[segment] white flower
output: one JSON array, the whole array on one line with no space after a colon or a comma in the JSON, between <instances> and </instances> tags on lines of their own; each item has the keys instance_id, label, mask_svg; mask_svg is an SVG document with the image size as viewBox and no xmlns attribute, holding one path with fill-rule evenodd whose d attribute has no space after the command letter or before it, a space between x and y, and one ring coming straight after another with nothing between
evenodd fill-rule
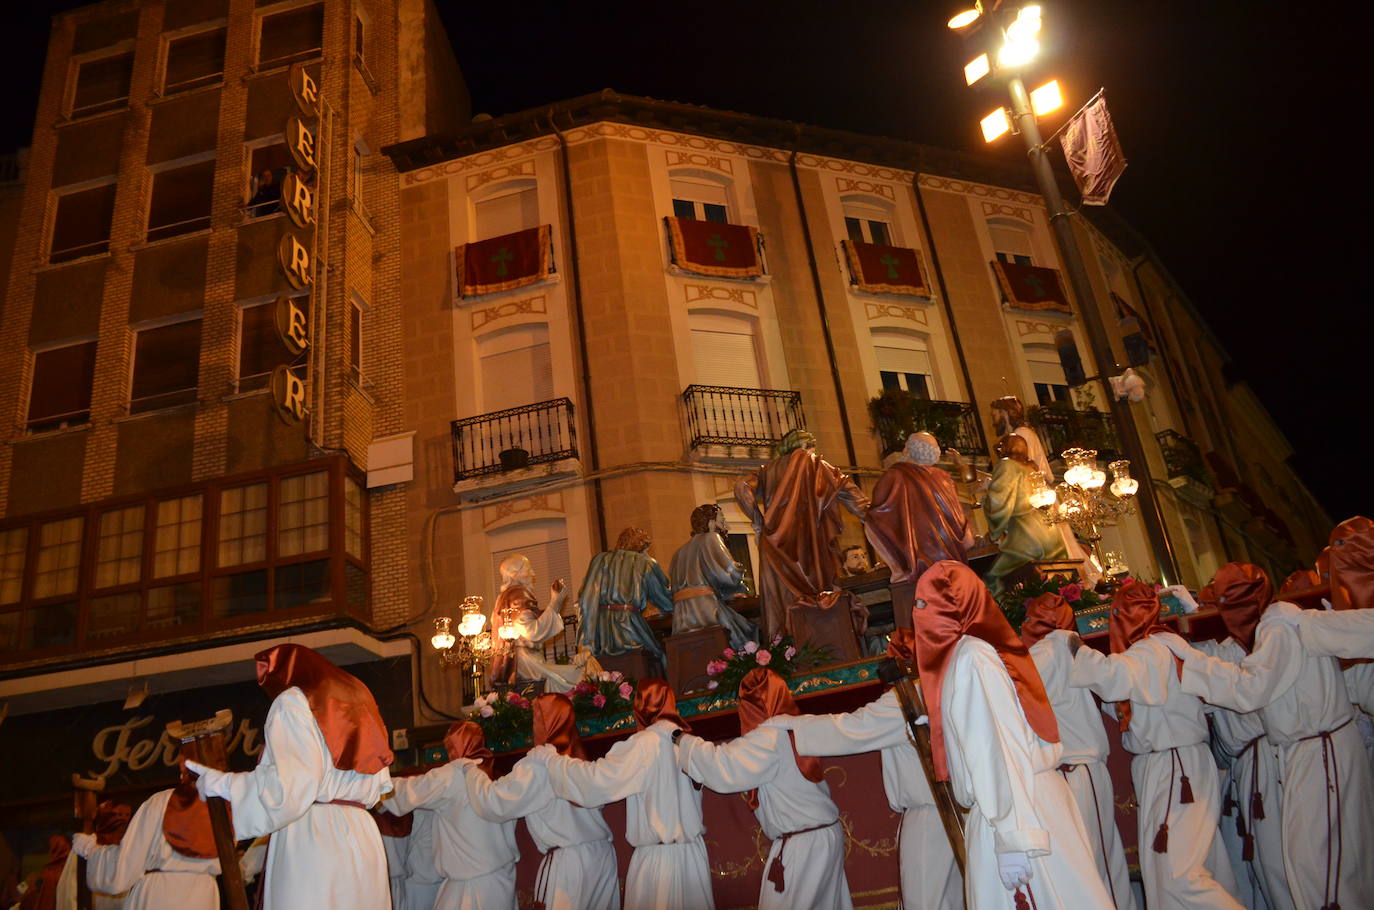
<instances>
[{"instance_id":1,"label":"white flower","mask_svg":"<svg viewBox=\"0 0 1374 910\"><path fill-rule=\"evenodd\" d=\"M479 711L480 717L488 718L494 715L494 709L489 705L483 704Z\"/></svg>"},{"instance_id":2,"label":"white flower","mask_svg":"<svg viewBox=\"0 0 1374 910\"><path fill-rule=\"evenodd\" d=\"M757 642L751 640L746 642L743 649L746 653L753 654L758 650L759 646Z\"/></svg>"},{"instance_id":3,"label":"white flower","mask_svg":"<svg viewBox=\"0 0 1374 910\"><path fill-rule=\"evenodd\" d=\"M719 684L718 680L710 680L707 685L708 689L714 689L718 688Z\"/></svg>"}]
</instances>

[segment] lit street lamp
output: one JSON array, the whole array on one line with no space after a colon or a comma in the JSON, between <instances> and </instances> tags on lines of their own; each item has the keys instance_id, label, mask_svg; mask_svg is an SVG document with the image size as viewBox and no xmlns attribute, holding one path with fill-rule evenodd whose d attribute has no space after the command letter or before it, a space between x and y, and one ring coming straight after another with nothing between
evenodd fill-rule
<instances>
[{"instance_id":1,"label":"lit street lamp","mask_svg":"<svg viewBox=\"0 0 1374 910\"><path fill-rule=\"evenodd\" d=\"M470 594L463 602L457 629L460 637L454 636L451 616L442 616L435 619L435 634L430 638L443 666L460 666L465 670L473 686L474 694L480 694L484 664L492 652L492 641L490 633L483 631L486 621L482 597Z\"/></svg>"},{"instance_id":2,"label":"lit street lamp","mask_svg":"<svg viewBox=\"0 0 1374 910\"><path fill-rule=\"evenodd\" d=\"M1018 72L1038 54L1042 14L1041 5L976 1L972 7L960 10L947 22L950 29L971 34L978 22L992 29L991 39L1001 41L996 48L989 48L997 64L993 65L986 51L965 66L965 80L970 86L991 74L1005 78L1010 96L1010 111L1001 106L981 122L984 139L990 143L1009 131L1019 132L1026 146L1032 170L1045 203L1060 254L1100 373L1097 378L1102 384L1119 437L1129 461L1139 466L1137 496L1146 532L1164 584L1178 583L1179 575L1146 465L1147 461L1128 402L1120 400L1111 387L1110 375L1118 370L1066 209L1049 161L1036 118L1062 105L1063 101L1057 82L1049 82L1029 94Z\"/></svg>"}]
</instances>

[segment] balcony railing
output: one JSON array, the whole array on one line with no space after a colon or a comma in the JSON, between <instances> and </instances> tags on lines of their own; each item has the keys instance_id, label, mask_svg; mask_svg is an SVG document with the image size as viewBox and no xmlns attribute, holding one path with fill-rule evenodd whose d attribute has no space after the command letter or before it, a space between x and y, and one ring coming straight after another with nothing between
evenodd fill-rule
<instances>
[{"instance_id":1,"label":"balcony railing","mask_svg":"<svg viewBox=\"0 0 1374 910\"><path fill-rule=\"evenodd\" d=\"M451 427L455 482L540 464L578 457L575 435L574 406L570 399L565 397L453 421Z\"/></svg>"},{"instance_id":2,"label":"balcony railing","mask_svg":"<svg viewBox=\"0 0 1374 910\"><path fill-rule=\"evenodd\" d=\"M1155 434L1164 458L1169 479L1184 477L1189 478L1211 488L1211 483L1201 451L1192 440L1172 430L1164 430Z\"/></svg>"},{"instance_id":3,"label":"balcony railing","mask_svg":"<svg viewBox=\"0 0 1374 910\"><path fill-rule=\"evenodd\" d=\"M709 386L692 384L682 392L690 450L706 446L749 447L758 448L776 445L790 430L806 427L799 393L795 391Z\"/></svg>"},{"instance_id":4,"label":"balcony railing","mask_svg":"<svg viewBox=\"0 0 1374 910\"><path fill-rule=\"evenodd\" d=\"M924 431L935 436L942 449L953 448L963 455L973 457L986 457L988 450L974 406L965 402L934 400L916 402L914 413L901 417L874 416L874 429L884 445L884 455L901 450L908 435L913 432Z\"/></svg>"},{"instance_id":5,"label":"balcony railing","mask_svg":"<svg viewBox=\"0 0 1374 910\"><path fill-rule=\"evenodd\" d=\"M1099 458L1106 461L1120 456L1121 447L1110 414L1102 411L1082 411L1050 407L1039 407L1031 411L1029 415L1031 425L1039 431L1045 443L1049 457L1054 458L1068 448L1077 447L1097 450Z\"/></svg>"}]
</instances>

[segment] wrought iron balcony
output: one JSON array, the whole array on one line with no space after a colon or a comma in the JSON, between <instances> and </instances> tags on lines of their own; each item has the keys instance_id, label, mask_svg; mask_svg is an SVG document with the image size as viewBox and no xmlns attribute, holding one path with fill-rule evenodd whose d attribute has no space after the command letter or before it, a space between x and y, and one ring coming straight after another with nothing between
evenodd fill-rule
<instances>
[{"instance_id":1,"label":"wrought iron balcony","mask_svg":"<svg viewBox=\"0 0 1374 910\"><path fill-rule=\"evenodd\" d=\"M1054 458L1066 449L1075 447L1097 450L1099 459L1104 461L1119 457L1121 448L1110 413L1099 411L1083 411L1043 406L1031 410L1028 415L1030 424L1039 431L1045 443L1049 457Z\"/></svg>"},{"instance_id":2,"label":"wrought iron balcony","mask_svg":"<svg viewBox=\"0 0 1374 910\"><path fill-rule=\"evenodd\" d=\"M1210 488L1212 485L1202 453L1196 444L1190 439L1173 430L1164 430L1155 434L1165 461L1169 479L1189 478Z\"/></svg>"},{"instance_id":3,"label":"wrought iron balcony","mask_svg":"<svg viewBox=\"0 0 1374 910\"><path fill-rule=\"evenodd\" d=\"M692 384L682 394L690 450L710 446L761 448L775 446L788 431L805 427L800 394L795 391L709 386Z\"/></svg>"},{"instance_id":4,"label":"wrought iron balcony","mask_svg":"<svg viewBox=\"0 0 1374 910\"><path fill-rule=\"evenodd\" d=\"M575 435L574 405L565 397L453 421L451 427L455 482L578 457Z\"/></svg>"},{"instance_id":5,"label":"wrought iron balcony","mask_svg":"<svg viewBox=\"0 0 1374 910\"><path fill-rule=\"evenodd\" d=\"M928 432L935 436L943 449L953 448L963 455L973 457L987 457L988 451L981 425L973 405L965 402L934 400L913 400L911 413L891 416L872 412L874 429L883 443L883 455L902 450L908 434L920 431Z\"/></svg>"}]
</instances>

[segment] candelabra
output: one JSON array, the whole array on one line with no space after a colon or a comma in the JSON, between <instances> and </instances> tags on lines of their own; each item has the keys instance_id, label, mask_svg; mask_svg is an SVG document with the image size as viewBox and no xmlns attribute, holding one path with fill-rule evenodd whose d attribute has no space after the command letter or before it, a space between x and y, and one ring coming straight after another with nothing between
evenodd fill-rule
<instances>
[{"instance_id":1,"label":"candelabra","mask_svg":"<svg viewBox=\"0 0 1374 910\"><path fill-rule=\"evenodd\" d=\"M1039 471L1030 471L1031 490L1029 500L1047 524L1067 523L1076 535L1089 541L1095 558L1102 564L1102 555L1099 551L1100 526L1113 524L1133 511L1133 499L1140 483L1130 475L1130 463L1126 460L1113 461L1108 465L1113 481L1107 485L1107 473L1098 467L1096 450L1072 448L1060 453L1066 465L1063 481L1051 488Z\"/></svg>"},{"instance_id":2,"label":"candelabra","mask_svg":"<svg viewBox=\"0 0 1374 910\"><path fill-rule=\"evenodd\" d=\"M486 617L481 596L469 595L463 600L457 630L460 637L455 637L452 631L452 619L446 615L435 619L435 633L430 640L443 666L460 666L466 671L475 693L481 693L484 666L491 655L493 643L491 634L485 631Z\"/></svg>"}]
</instances>

